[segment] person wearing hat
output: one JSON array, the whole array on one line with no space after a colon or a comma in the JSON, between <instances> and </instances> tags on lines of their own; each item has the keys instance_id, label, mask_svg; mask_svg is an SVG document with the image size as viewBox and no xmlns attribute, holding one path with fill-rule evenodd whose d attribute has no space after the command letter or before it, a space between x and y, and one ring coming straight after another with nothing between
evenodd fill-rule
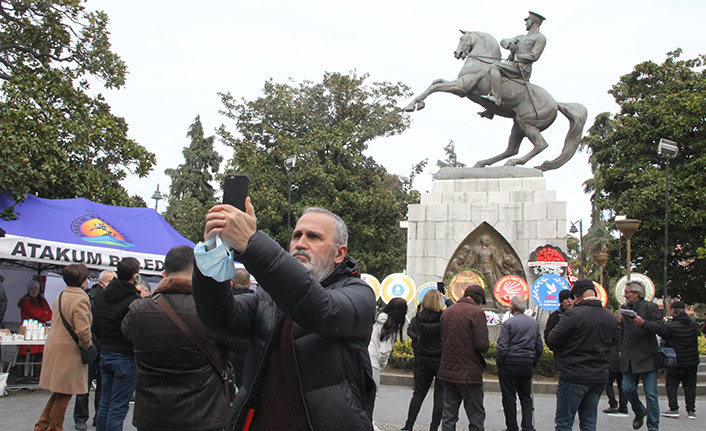
<instances>
[{"instance_id":1,"label":"person wearing hat","mask_svg":"<svg viewBox=\"0 0 706 431\"><path fill-rule=\"evenodd\" d=\"M544 331L544 339L546 339L548 335L551 331L556 325L566 311L574 306L574 299L572 294L570 290L564 289L559 292L559 297L560 305L558 309L554 311L548 316L546 324Z\"/></svg>"},{"instance_id":2,"label":"person wearing hat","mask_svg":"<svg viewBox=\"0 0 706 431\"><path fill-rule=\"evenodd\" d=\"M675 350L677 363L676 367L667 369L665 383L669 406L668 411L662 412L662 416L673 418L679 418L679 409L677 397L678 386L681 382L684 392L687 416L690 419L696 419L695 404L697 376L699 363L698 338L700 329L697 323L686 314L684 302L676 301L671 304L670 312L671 320L666 323L666 331L663 341L665 346L671 347Z\"/></svg>"},{"instance_id":3,"label":"person wearing hat","mask_svg":"<svg viewBox=\"0 0 706 431\"><path fill-rule=\"evenodd\" d=\"M653 356L658 347L656 335L663 336L666 330L661 311L655 303L645 301L645 289L641 282L633 280L627 282L624 291L626 302L621 309L634 311L634 318L625 313L622 323L623 339L620 351L620 364L623 375L622 382L623 391L634 412L633 429L638 429L642 427L646 416L648 431L657 431L659 427L660 414L657 385L657 371L654 361ZM637 390L637 385L642 380L646 398L647 407L641 402Z\"/></svg>"},{"instance_id":4,"label":"person wearing hat","mask_svg":"<svg viewBox=\"0 0 706 431\"><path fill-rule=\"evenodd\" d=\"M441 360L437 377L443 386L443 398L442 431L455 431L461 400L463 402L471 431L484 429L485 413L483 405L483 369L487 366L481 354L489 349L489 339L485 314L479 306L486 303L484 289L478 285L470 285L465 289L463 297L455 304L446 309L440 319L442 347Z\"/></svg>"},{"instance_id":5,"label":"person wearing hat","mask_svg":"<svg viewBox=\"0 0 706 431\"><path fill-rule=\"evenodd\" d=\"M586 279L582 279L575 282L571 292L575 299L575 306L565 312L558 324L551 331L546 340L547 345L555 352L559 377L556 396L555 431L572 431L576 413L578 413L581 431L596 431L598 402L609 378L609 353L613 338L617 336L617 323L613 313L602 307L601 300L597 297L593 281Z\"/></svg>"},{"instance_id":6,"label":"person wearing hat","mask_svg":"<svg viewBox=\"0 0 706 431\"><path fill-rule=\"evenodd\" d=\"M503 48L508 49L511 53L507 61L499 61L492 64L488 72L491 87L490 94L481 96L500 107L502 103L502 78L505 77L517 80L526 84L530 79L533 63L539 59L546 45L546 37L538 30L545 18L537 13L529 11L529 17L525 18L527 34L501 40L500 44Z\"/></svg>"}]
</instances>

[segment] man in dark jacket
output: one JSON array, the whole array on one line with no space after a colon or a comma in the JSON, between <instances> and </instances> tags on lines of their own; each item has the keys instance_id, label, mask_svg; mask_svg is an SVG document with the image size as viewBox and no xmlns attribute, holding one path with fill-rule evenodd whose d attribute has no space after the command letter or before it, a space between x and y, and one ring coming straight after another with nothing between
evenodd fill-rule
<instances>
[{"instance_id":1,"label":"man in dark jacket","mask_svg":"<svg viewBox=\"0 0 706 431\"><path fill-rule=\"evenodd\" d=\"M677 363L676 367L667 369L665 385L669 404L669 410L662 412L662 416L678 418L679 414L677 395L678 385L682 384L684 391L687 415L689 419L696 419L695 404L698 367L700 361L698 349L698 338L700 329L697 323L686 314L684 302L676 301L671 304L670 312L672 319L666 323L666 332L664 336L665 345L675 350Z\"/></svg>"},{"instance_id":2,"label":"man in dark jacket","mask_svg":"<svg viewBox=\"0 0 706 431\"><path fill-rule=\"evenodd\" d=\"M165 300L190 330L192 334L218 363L222 369L226 369L227 353L226 346L204 327L197 316L192 291L192 276L194 261L193 248L186 246L180 246L169 250L164 261L164 277L150 297L132 303L128 312L122 322L122 331L129 341L133 343L137 370L133 424L139 431L178 431L185 430L204 431L222 429L226 423L230 399L225 383L207 356L176 325L157 302Z\"/></svg>"},{"instance_id":3,"label":"man in dark jacket","mask_svg":"<svg viewBox=\"0 0 706 431\"><path fill-rule=\"evenodd\" d=\"M573 307L574 303L574 299L572 295L570 290L563 289L559 292L559 296L560 304L559 308L551 313L550 314L547 319L546 324L544 331L544 339L546 339L551 331L558 323L565 311Z\"/></svg>"},{"instance_id":4,"label":"man in dark jacket","mask_svg":"<svg viewBox=\"0 0 706 431\"><path fill-rule=\"evenodd\" d=\"M617 335L613 341L610 351L609 364L609 379L605 391L609 401L609 407L602 411L610 416L619 417L628 417L627 400L622 389L622 373L620 370L620 350L622 343L622 316L619 311L615 311L616 319L618 326L618 330ZM616 398L613 382L618 387L618 397Z\"/></svg>"},{"instance_id":5,"label":"man in dark jacket","mask_svg":"<svg viewBox=\"0 0 706 431\"><path fill-rule=\"evenodd\" d=\"M441 364L436 377L443 382L444 404L442 418L442 431L455 431L461 400L463 402L469 423L469 430L484 430L485 410L483 404L483 369L487 366L481 354L489 349L488 331L485 314L479 305L486 303L484 289L478 285L472 285L467 287L462 298L443 313L440 320L441 325L442 347Z\"/></svg>"},{"instance_id":6,"label":"man in dark jacket","mask_svg":"<svg viewBox=\"0 0 706 431\"><path fill-rule=\"evenodd\" d=\"M102 389L102 383L100 369L100 356L98 356L89 364L88 381L89 392L93 380L96 381L94 404L94 413L93 426L96 426L96 417L100 402L100 396ZM77 395L73 414L76 429L83 430L87 429L86 423L89 418L89 393ZM115 272L107 270L103 270L99 275L98 282L85 291L89 296L93 308L94 301L97 294L103 291L112 280L117 276ZM96 344L96 347L100 350L100 346Z\"/></svg>"},{"instance_id":7,"label":"man in dark jacket","mask_svg":"<svg viewBox=\"0 0 706 431\"><path fill-rule=\"evenodd\" d=\"M577 411L582 431L595 431L597 422L597 406L609 377L609 354L611 343L617 332L616 319L610 311L604 308L596 294L592 280L582 279L575 282L572 290L575 300L575 306L566 312L558 324L550 333L546 341L548 346L555 352L559 376L556 396L555 431L571 431Z\"/></svg>"},{"instance_id":8,"label":"man in dark jacket","mask_svg":"<svg viewBox=\"0 0 706 431\"><path fill-rule=\"evenodd\" d=\"M236 395L228 427L232 430L261 430L322 431L335 430L368 431L372 430L372 413L375 395L375 385L367 349L374 321L375 299L373 291L361 278L358 264L347 255L347 228L339 216L320 208L307 208L296 224L290 244L290 255L258 228L253 207L247 197L245 213L229 205L216 205L206 216L205 243L197 244L193 288L197 312L203 323L211 329L233 336L249 336L252 340L243 371L243 385ZM256 293L232 296L230 284L234 271L229 249L234 249L235 257L260 282ZM213 247L218 235L224 244Z\"/></svg>"},{"instance_id":9,"label":"man in dark jacket","mask_svg":"<svg viewBox=\"0 0 706 431\"><path fill-rule=\"evenodd\" d=\"M534 431L533 421L532 382L533 371L543 352L543 345L538 324L535 319L523 313L527 307L527 302L522 296L516 295L511 298L510 307L511 318L503 322L500 334L497 342L496 361L498 368L498 376L501 389L503 409L507 431L518 431L516 403L516 396L519 397L522 411L521 431Z\"/></svg>"},{"instance_id":10,"label":"man in dark jacket","mask_svg":"<svg viewBox=\"0 0 706 431\"><path fill-rule=\"evenodd\" d=\"M659 427L659 419L660 415L657 386L657 372L653 356L658 347L656 335L664 336L666 328L659 307L655 304L644 300L645 294L644 286L640 282L632 280L626 283L625 292L626 304L622 307L624 311L622 324L623 338L620 355L623 391L630 404L635 415L633 422L633 428L638 429L642 427L646 415L648 431L657 431ZM637 384L642 379L646 397L647 409L640 400L637 391Z\"/></svg>"},{"instance_id":11,"label":"man in dark jacket","mask_svg":"<svg viewBox=\"0 0 706 431\"><path fill-rule=\"evenodd\" d=\"M92 331L98 338L101 348L100 368L102 383L102 392L96 422L97 431L120 430L129 409L129 402L135 388L135 366L132 345L123 334L121 330L121 323L131 303L139 298L139 292L135 286L141 278L139 274L140 267L137 259L128 256L117 264L117 278L113 279L104 290L98 293L94 299Z\"/></svg>"}]
</instances>

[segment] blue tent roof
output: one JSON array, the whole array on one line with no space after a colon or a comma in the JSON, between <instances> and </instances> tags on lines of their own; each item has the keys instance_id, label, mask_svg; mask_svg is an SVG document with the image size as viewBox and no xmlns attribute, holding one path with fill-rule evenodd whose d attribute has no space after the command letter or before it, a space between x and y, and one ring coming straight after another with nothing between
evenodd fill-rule
<instances>
[{"instance_id":1,"label":"blue tent roof","mask_svg":"<svg viewBox=\"0 0 706 431\"><path fill-rule=\"evenodd\" d=\"M124 257L131 256L140 259L144 274L162 272L164 255L174 246L185 245L193 247L194 243L184 237L169 225L154 209L122 207L100 204L82 198L59 200L39 198L29 195L24 202L15 206L15 210L19 215L19 220L7 220L0 218L0 228L6 231L6 237L0 239L0 258L54 264L84 263L90 267L100 269L114 268L116 263ZM0 211L15 203L8 195L0 195Z\"/></svg>"}]
</instances>

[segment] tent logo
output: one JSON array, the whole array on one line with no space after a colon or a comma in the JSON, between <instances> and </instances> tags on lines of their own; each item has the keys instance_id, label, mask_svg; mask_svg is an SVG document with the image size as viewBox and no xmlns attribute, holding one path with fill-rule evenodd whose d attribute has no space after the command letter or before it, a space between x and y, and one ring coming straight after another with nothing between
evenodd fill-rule
<instances>
[{"instance_id":1,"label":"tent logo","mask_svg":"<svg viewBox=\"0 0 706 431\"><path fill-rule=\"evenodd\" d=\"M124 247L134 247L130 239L125 235L117 231L113 226L97 217L95 214L90 213L73 221L71 225L72 232L80 238L87 242Z\"/></svg>"}]
</instances>

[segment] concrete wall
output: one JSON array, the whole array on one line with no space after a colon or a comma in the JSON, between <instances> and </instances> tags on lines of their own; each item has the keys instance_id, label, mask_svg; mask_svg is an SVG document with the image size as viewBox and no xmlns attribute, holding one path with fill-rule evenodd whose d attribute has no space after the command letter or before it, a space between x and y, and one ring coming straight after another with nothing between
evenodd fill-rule
<instances>
[{"instance_id":1,"label":"concrete wall","mask_svg":"<svg viewBox=\"0 0 706 431\"><path fill-rule=\"evenodd\" d=\"M475 178L434 180L432 191L421 196L421 203L409 206L408 225L407 272L417 285L432 281L441 281L447 265L459 244L478 226L485 221L501 233L514 248L524 265L530 287L533 281L527 266L529 254L539 246L550 244L566 249L566 202L556 201L556 191L546 189L545 179L541 177L520 178Z\"/></svg>"}]
</instances>

